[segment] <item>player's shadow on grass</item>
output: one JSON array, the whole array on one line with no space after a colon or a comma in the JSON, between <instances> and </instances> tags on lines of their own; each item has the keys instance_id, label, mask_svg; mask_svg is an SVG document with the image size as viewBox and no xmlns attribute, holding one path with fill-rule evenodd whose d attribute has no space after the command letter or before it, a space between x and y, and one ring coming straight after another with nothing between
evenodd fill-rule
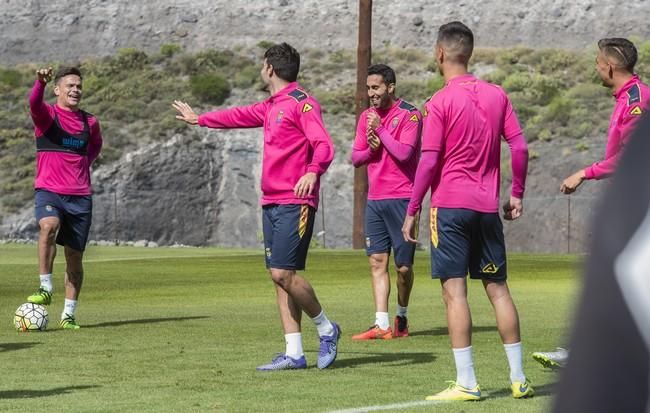
<instances>
[{"instance_id":1,"label":"player's shadow on grass","mask_svg":"<svg viewBox=\"0 0 650 413\"><path fill-rule=\"evenodd\" d=\"M556 390L557 383L548 383L540 386L533 385L535 396L549 396L554 394ZM510 388L504 388L499 390L487 392L486 398L512 398L512 394Z\"/></svg>"},{"instance_id":2,"label":"player's shadow on grass","mask_svg":"<svg viewBox=\"0 0 650 413\"><path fill-rule=\"evenodd\" d=\"M374 364L389 363L394 366L399 365L410 365L415 364L430 363L434 361L436 357L430 352L353 352L348 351L339 353L339 357L332 367L337 368L347 368L354 367L365 364ZM363 356L348 358L347 356L353 354L358 354Z\"/></svg>"},{"instance_id":3,"label":"player's shadow on grass","mask_svg":"<svg viewBox=\"0 0 650 413\"><path fill-rule=\"evenodd\" d=\"M0 343L0 352L15 351L17 350L28 349L42 343L38 342L29 342L25 343Z\"/></svg>"},{"instance_id":4,"label":"player's shadow on grass","mask_svg":"<svg viewBox=\"0 0 650 413\"><path fill-rule=\"evenodd\" d=\"M413 331L409 331L409 336L444 336L448 335L448 331L447 327L436 327L436 328L428 330ZM474 333L490 332L494 332L498 331L496 326L473 326L472 331Z\"/></svg>"},{"instance_id":5,"label":"player's shadow on grass","mask_svg":"<svg viewBox=\"0 0 650 413\"><path fill-rule=\"evenodd\" d=\"M18 389L14 390L0 391L0 399L22 399L37 398L69 394L76 390L82 390L99 387L98 385L83 385L79 386L71 386L54 388L49 390L32 390Z\"/></svg>"},{"instance_id":6,"label":"player's shadow on grass","mask_svg":"<svg viewBox=\"0 0 650 413\"><path fill-rule=\"evenodd\" d=\"M139 319L125 320L106 322L95 324L87 325L83 325L83 329L91 328L112 327L125 325L138 324L146 324L166 322L172 322L194 320L211 318L207 316L193 316L191 317L177 317L157 318Z\"/></svg>"}]
</instances>

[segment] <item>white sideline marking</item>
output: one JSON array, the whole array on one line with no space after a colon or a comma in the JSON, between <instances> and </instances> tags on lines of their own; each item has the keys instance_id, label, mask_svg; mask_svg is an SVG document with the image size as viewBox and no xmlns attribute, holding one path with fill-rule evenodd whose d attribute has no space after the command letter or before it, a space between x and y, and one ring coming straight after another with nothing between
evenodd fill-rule
<instances>
[{"instance_id":1,"label":"white sideline marking","mask_svg":"<svg viewBox=\"0 0 650 413\"><path fill-rule=\"evenodd\" d=\"M439 404L443 402L439 401L415 401L413 402L409 402L392 404L388 405L380 405L360 407L342 410L331 410L326 413L363 413L377 411L397 409L405 408Z\"/></svg>"}]
</instances>

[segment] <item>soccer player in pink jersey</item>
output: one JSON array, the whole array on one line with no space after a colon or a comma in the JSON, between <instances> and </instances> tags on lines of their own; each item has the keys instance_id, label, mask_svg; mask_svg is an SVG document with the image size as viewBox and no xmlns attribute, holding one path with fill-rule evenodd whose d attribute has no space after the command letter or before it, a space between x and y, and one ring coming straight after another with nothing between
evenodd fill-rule
<instances>
[{"instance_id":1,"label":"soccer player in pink jersey","mask_svg":"<svg viewBox=\"0 0 650 413\"><path fill-rule=\"evenodd\" d=\"M415 245L405 241L401 233L401 228L412 191L420 146L421 114L414 106L395 96L396 75L392 69L382 63L368 67L367 89L372 106L360 115L352 151L352 161L355 167L368 164L369 188L365 219L366 253L369 259L375 308L375 323L368 330L353 336L352 340L389 339L408 336L407 308L413 283L413 264ZM389 258L392 246L397 276L397 308L393 331L389 324L388 301L390 293Z\"/></svg>"},{"instance_id":2,"label":"soccer player in pink jersey","mask_svg":"<svg viewBox=\"0 0 650 413\"><path fill-rule=\"evenodd\" d=\"M650 87L644 84L634 72L634 68L638 59L638 53L634 44L626 38L605 38L598 42L599 51L596 58L595 69L604 86L611 89L615 104L610 120L605 155L604 159L578 171L565 179L561 184L560 191L566 194L571 194L586 180L598 180L608 178L615 172L616 166L625 146L642 114L650 107ZM558 368L565 366L568 361L569 351L563 348L558 348L554 352L533 352L532 357L545 367Z\"/></svg>"},{"instance_id":3,"label":"soccer player in pink jersey","mask_svg":"<svg viewBox=\"0 0 650 413\"><path fill-rule=\"evenodd\" d=\"M266 264L275 287L279 311L285 335L286 350L269 363L256 368L261 371L302 369L307 367L302 345L301 318L303 310L315 323L320 339L317 367L321 369L329 367L335 360L341 331L338 325L327 318L312 287L307 280L297 274L296 270L304 270L307 253L312 235L315 213L318 203L320 178L326 171L333 159L334 153L333 143L323 123L319 102L296 83L300 65L300 54L286 42L271 47L265 52L260 76L272 95L265 100L248 106L238 107L197 115L186 102L175 101L173 105L180 114L176 118L189 124L212 128L243 128L264 127L264 144L261 182L263 215L263 228Z\"/></svg>"},{"instance_id":4,"label":"soccer player in pink jersey","mask_svg":"<svg viewBox=\"0 0 650 413\"><path fill-rule=\"evenodd\" d=\"M64 246L66 262L64 307L61 317L60 326L65 329L78 329L75 313L84 275L82 260L91 224L92 214L92 192L90 176L90 167L99 154L102 146L102 139L99 123L95 117L79 108L82 92L82 76L78 68L61 68L54 77L54 90L57 104L51 105L43 101L46 84L52 80L52 67L36 71L37 77L29 98L30 113L34 124L36 149L35 214L40 229L38 243L40 286L37 292L26 299L30 302L43 305L50 305L53 291L52 273L57 243Z\"/></svg>"},{"instance_id":5,"label":"soccer player in pink jersey","mask_svg":"<svg viewBox=\"0 0 650 413\"><path fill-rule=\"evenodd\" d=\"M639 118L648 107L650 102L650 88L641 81L634 71L638 56L637 50L633 43L623 38L605 38L598 42L599 52L596 58L596 70L604 86L612 89L612 94L615 100L615 106L610 119L606 150L604 159L576 172L564 180L560 189L565 194L572 194L584 180L597 180L609 177L614 173L617 161Z\"/></svg>"},{"instance_id":6,"label":"soccer player in pink jersey","mask_svg":"<svg viewBox=\"0 0 650 413\"><path fill-rule=\"evenodd\" d=\"M522 369L522 352L518 314L507 285L506 254L502 223L498 213L500 174L500 141L503 136L511 151L513 181L511 195L504 205L505 220L519 219L523 211L523 199L528 157L527 144L509 98L501 88L481 80L468 73L468 62L472 54L474 41L471 29L459 22L450 22L439 29L435 52L438 67L447 84L425 104L422 138L422 152L416 174L413 191L402 230L406 240L416 242L414 233L416 217L427 190L431 188L431 209L430 213L432 277L440 279L447 315L448 328L457 371L456 380L445 390L427 398L427 400L481 400L481 391L474 372L471 341L472 322L467 297L466 275L481 280L496 315L497 327L503 342L510 368L511 391L514 398L530 397L535 394Z\"/></svg>"}]
</instances>

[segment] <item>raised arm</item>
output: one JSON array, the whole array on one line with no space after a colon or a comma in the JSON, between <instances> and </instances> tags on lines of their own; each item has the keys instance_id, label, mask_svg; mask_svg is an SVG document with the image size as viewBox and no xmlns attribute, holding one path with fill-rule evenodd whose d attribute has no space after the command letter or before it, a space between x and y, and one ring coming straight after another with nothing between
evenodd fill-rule
<instances>
[{"instance_id":1,"label":"raised arm","mask_svg":"<svg viewBox=\"0 0 650 413\"><path fill-rule=\"evenodd\" d=\"M53 121L54 117L53 108L44 102L44 96L46 85L52 78L52 67L45 69L40 69L36 71L36 79L30 94L29 99L30 113L36 129L43 131L49 128Z\"/></svg>"}]
</instances>

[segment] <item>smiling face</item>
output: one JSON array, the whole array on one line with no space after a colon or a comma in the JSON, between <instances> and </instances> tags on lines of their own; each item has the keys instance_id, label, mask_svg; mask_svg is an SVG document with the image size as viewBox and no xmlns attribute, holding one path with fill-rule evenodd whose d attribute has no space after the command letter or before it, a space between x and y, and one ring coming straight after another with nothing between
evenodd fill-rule
<instances>
[{"instance_id":1,"label":"smiling face","mask_svg":"<svg viewBox=\"0 0 650 413\"><path fill-rule=\"evenodd\" d=\"M57 97L57 104L61 107L69 109L77 109L82 96L82 80L78 75L70 74L59 79L54 88L54 92Z\"/></svg>"},{"instance_id":2,"label":"smiling face","mask_svg":"<svg viewBox=\"0 0 650 413\"><path fill-rule=\"evenodd\" d=\"M391 96L394 91L395 86L392 84L388 85L386 84L382 75L375 74L367 76L367 90L371 105L377 109L389 109L392 103L392 98Z\"/></svg>"}]
</instances>

